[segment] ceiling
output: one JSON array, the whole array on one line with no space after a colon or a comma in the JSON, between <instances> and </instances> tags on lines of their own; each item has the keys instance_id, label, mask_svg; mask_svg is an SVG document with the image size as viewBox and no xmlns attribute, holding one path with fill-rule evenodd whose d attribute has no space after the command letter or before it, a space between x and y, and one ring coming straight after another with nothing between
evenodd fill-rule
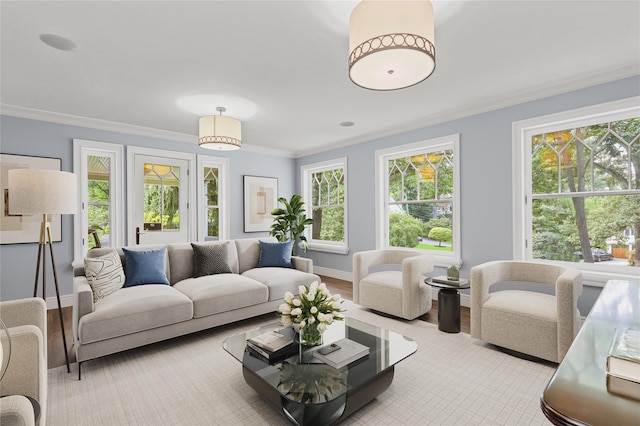
<instances>
[{"instance_id":1,"label":"ceiling","mask_svg":"<svg viewBox=\"0 0 640 426\"><path fill-rule=\"evenodd\" d=\"M157 129L168 138L196 144L199 116L180 108L178 99L196 95L219 95L243 98L254 110L253 116L235 105L212 105L209 114L215 114L215 106L227 106L226 114L242 120L243 144L250 149L272 149L294 157L375 138L566 91L640 74L640 1L435 1L436 69L433 75L419 85L395 91L379 92L359 88L348 79L348 19L355 1L1 1L1 101L3 114L25 116L47 110L58 120L86 117L97 123L120 123L133 130ZM73 40L79 46L73 53L54 49L39 41L40 34L57 34ZM350 128L339 125L346 120L355 123Z\"/></svg>"}]
</instances>

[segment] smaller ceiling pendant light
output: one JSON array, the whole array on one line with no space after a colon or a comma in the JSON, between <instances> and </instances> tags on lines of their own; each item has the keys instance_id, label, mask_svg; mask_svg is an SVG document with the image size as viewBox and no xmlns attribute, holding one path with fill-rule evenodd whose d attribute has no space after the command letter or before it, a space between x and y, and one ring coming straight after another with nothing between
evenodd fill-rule
<instances>
[{"instance_id":1,"label":"smaller ceiling pendant light","mask_svg":"<svg viewBox=\"0 0 640 426\"><path fill-rule=\"evenodd\" d=\"M223 107L217 107L216 110L221 114L216 116L204 116L199 119L199 146L205 148L215 150L234 150L241 148L241 124L239 120L221 115L227 109Z\"/></svg>"},{"instance_id":2,"label":"smaller ceiling pendant light","mask_svg":"<svg viewBox=\"0 0 640 426\"><path fill-rule=\"evenodd\" d=\"M433 5L431 1L417 0L362 0L354 9L350 17L349 34L349 77L355 84L367 89L380 90L393 90L412 86L424 80L432 74L435 68L434 23Z\"/></svg>"}]
</instances>

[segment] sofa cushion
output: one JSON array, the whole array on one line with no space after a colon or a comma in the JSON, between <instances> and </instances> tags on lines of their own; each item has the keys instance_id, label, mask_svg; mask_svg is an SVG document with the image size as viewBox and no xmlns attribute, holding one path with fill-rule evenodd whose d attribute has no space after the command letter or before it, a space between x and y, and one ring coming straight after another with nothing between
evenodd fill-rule
<instances>
[{"instance_id":1,"label":"sofa cushion","mask_svg":"<svg viewBox=\"0 0 640 426\"><path fill-rule=\"evenodd\" d=\"M101 300L94 304L94 311L81 317L79 322L78 333L80 342L84 344L130 334L189 320L193 317L193 306L191 300L179 291L167 285L149 284L147 285L124 288Z\"/></svg>"},{"instance_id":2,"label":"sofa cushion","mask_svg":"<svg viewBox=\"0 0 640 426\"><path fill-rule=\"evenodd\" d=\"M293 241L281 242L272 242L260 241L260 251L258 265L259 268L266 267L279 267L292 268L291 256Z\"/></svg>"},{"instance_id":3,"label":"sofa cushion","mask_svg":"<svg viewBox=\"0 0 640 426\"><path fill-rule=\"evenodd\" d=\"M171 273L169 282L173 285L180 281L194 277L193 262L194 251L190 243L172 243L167 246ZM224 245L227 249L227 260L233 273L238 273L238 257L235 244L233 240L227 241L210 241L197 243L202 246L209 245Z\"/></svg>"},{"instance_id":4,"label":"sofa cushion","mask_svg":"<svg viewBox=\"0 0 640 426\"><path fill-rule=\"evenodd\" d=\"M232 273L232 269L228 262L228 253L227 246L231 243L227 241L215 244L205 244L191 243L193 250L193 277L195 278L203 276L224 273Z\"/></svg>"},{"instance_id":5,"label":"sofa cushion","mask_svg":"<svg viewBox=\"0 0 640 426\"><path fill-rule=\"evenodd\" d=\"M317 275L300 271L296 269L273 267L266 267L264 268L257 268L251 269L243 273L242 276L247 277L260 282L267 286L269 290L269 300L279 300L284 297L284 293L288 291L294 294L298 294L298 288L301 284L309 286L313 281L322 282Z\"/></svg>"},{"instance_id":6,"label":"sofa cushion","mask_svg":"<svg viewBox=\"0 0 640 426\"><path fill-rule=\"evenodd\" d=\"M126 278L124 287L128 287L147 284L170 284L165 272L166 268L166 256L167 250L165 246L161 248L153 250L131 250L123 247L123 251L125 256L125 272Z\"/></svg>"},{"instance_id":7,"label":"sofa cushion","mask_svg":"<svg viewBox=\"0 0 640 426\"><path fill-rule=\"evenodd\" d=\"M95 258L85 258L84 261L86 278L93 291L93 301L95 302L113 293L123 287L125 280L125 276L119 254L113 249L109 254Z\"/></svg>"},{"instance_id":8,"label":"sofa cushion","mask_svg":"<svg viewBox=\"0 0 640 426\"><path fill-rule=\"evenodd\" d=\"M277 242L276 237L263 237L261 238L243 238L234 240L237 250L237 257L239 265L239 270L236 272L241 274L250 269L256 268L258 265L260 250L259 241L273 242Z\"/></svg>"},{"instance_id":9,"label":"sofa cushion","mask_svg":"<svg viewBox=\"0 0 640 426\"><path fill-rule=\"evenodd\" d=\"M107 254L115 249L119 255L126 274L126 268L124 252L122 247L118 247L112 248L107 247L103 248L95 248L88 251L86 255L87 258L94 258L102 256ZM166 247L166 245L160 244L153 245L141 245L123 247L132 251L140 251L160 249L161 248ZM165 273L168 278L170 275L168 256L167 257Z\"/></svg>"},{"instance_id":10,"label":"sofa cushion","mask_svg":"<svg viewBox=\"0 0 640 426\"><path fill-rule=\"evenodd\" d=\"M197 318L220 313L262 303L267 301L269 292L265 285L252 279L236 274L219 274L186 279L175 284L174 288L186 295L193 303L194 313L193 317Z\"/></svg>"}]
</instances>

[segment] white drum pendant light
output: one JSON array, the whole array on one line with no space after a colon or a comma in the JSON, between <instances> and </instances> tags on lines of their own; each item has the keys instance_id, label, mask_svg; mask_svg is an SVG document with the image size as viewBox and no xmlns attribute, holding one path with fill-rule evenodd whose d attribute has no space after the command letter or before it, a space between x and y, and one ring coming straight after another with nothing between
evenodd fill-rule
<instances>
[{"instance_id":1,"label":"white drum pendant light","mask_svg":"<svg viewBox=\"0 0 640 426\"><path fill-rule=\"evenodd\" d=\"M349 36L349 77L356 84L367 89L380 90L393 90L412 86L424 80L432 74L435 68L434 23L433 6L431 1L415 0L362 0L354 9L350 17Z\"/></svg>"},{"instance_id":2,"label":"white drum pendant light","mask_svg":"<svg viewBox=\"0 0 640 426\"><path fill-rule=\"evenodd\" d=\"M241 125L240 121L231 117L222 116L222 112L227 110L223 107L217 107L216 110L221 114L217 116L204 116L199 119L199 146L209 149L216 150L234 150L241 148Z\"/></svg>"}]
</instances>

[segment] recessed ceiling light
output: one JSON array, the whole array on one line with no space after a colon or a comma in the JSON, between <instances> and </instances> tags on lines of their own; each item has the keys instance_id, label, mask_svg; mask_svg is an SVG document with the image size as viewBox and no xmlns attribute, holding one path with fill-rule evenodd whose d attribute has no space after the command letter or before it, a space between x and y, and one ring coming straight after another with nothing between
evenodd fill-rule
<instances>
[{"instance_id":1,"label":"recessed ceiling light","mask_svg":"<svg viewBox=\"0 0 640 426\"><path fill-rule=\"evenodd\" d=\"M339 122L340 126L347 127L353 126L356 123L349 121L345 121L340 123Z\"/></svg>"},{"instance_id":2,"label":"recessed ceiling light","mask_svg":"<svg viewBox=\"0 0 640 426\"><path fill-rule=\"evenodd\" d=\"M78 48L77 44L73 41L65 37L59 35L53 34L41 34L39 37L42 42L49 46L59 50L68 51L74 51Z\"/></svg>"}]
</instances>

